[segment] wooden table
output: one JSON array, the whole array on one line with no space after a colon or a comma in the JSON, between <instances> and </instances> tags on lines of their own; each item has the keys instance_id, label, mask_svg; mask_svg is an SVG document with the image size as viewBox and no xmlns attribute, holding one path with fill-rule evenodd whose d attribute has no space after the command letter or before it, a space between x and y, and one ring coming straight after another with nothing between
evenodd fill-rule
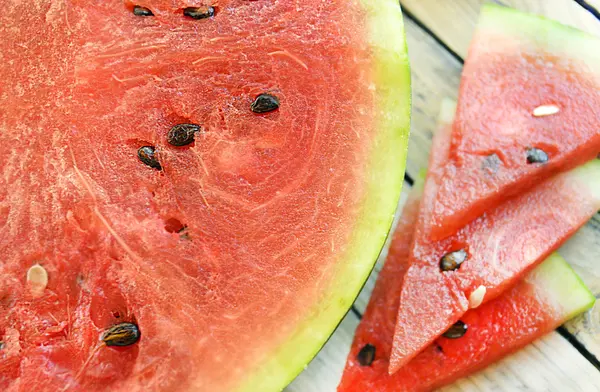
<instances>
[{"instance_id":1,"label":"wooden table","mask_svg":"<svg viewBox=\"0 0 600 392\"><path fill-rule=\"evenodd\" d=\"M431 140L440 103L445 97L456 98L459 84L461 70L482 0L401 0L405 16L406 31L412 68L413 86L413 108L412 127L404 195L420 169L426 167ZM579 317L515 354L479 373L448 387L444 391L581 391L588 392L600 390L600 300L594 309ZM290 392L334 392L339 381L355 329L366 306L382 263L381 259L356 302L328 343L308 367L285 391ZM600 0L534 0L501 0L505 5L550 17L600 36ZM559 251L572 265L591 289L600 299L600 216L599 213Z\"/></svg>"}]
</instances>

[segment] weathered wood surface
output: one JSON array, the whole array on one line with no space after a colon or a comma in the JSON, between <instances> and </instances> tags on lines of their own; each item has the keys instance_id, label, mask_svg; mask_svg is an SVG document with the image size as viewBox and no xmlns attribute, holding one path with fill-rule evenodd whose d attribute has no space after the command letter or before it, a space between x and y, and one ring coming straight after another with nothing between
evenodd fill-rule
<instances>
[{"instance_id":1,"label":"weathered wood surface","mask_svg":"<svg viewBox=\"0 0 600 392\"><path fill-rule=\"evenodd\" d=\"M413 179L421 168L427 167L428 153L441 101L447 97L456 99L462 65L477 18L482 0L402 0L403 7L407 12L406 29L412 68L413 86L413 114L407 173ZM585 391L600 391L600 371L596 367L598 363L594 356L600 357L600 304L593 310L568 323L562 333L575 343L576 347L561 334L554 332L517 353L475 375L460 381L443 391ZM354 305L355 312L350 312L322 351L301 375L287 388L285 392L333 392L339 380L359 317L365 308L382 263L381 259ZM592 290L600 297L600 216L597 216L560 250ZM501 0L504 5L547 16L600 36L600 20L572 0ZM600 6L598 1L588 1L588 4ZM405 182L404 195L410 187Z\"/></svg>"}]
</instances>

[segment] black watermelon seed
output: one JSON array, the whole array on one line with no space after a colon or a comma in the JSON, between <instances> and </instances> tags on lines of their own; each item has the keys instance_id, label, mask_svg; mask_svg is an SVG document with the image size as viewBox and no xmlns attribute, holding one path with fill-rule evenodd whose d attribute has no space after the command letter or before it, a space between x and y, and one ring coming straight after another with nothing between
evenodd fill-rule
<instances>
[{"instance_id":1,"label":"black watermelon seed","mask_svg":"<svg viewBox=\"0 0 600 392\"><path fill-rule=\"evenodd\" d=\"M101 336L101 340L108 346L127 346L132 345L138 342L141 336L140 331L137 325L129 322L124 322L112 326L105 330Z\"/></svg>"},{"instance_id":2,"label":"black watermelon seed","mask_svg":"<svg viewBox=\"0 0 600 392\"><path fill-rule=\"evenodd\" d=\"M0 341L0 350L4 349L5 345L6 344L2 341Z\"/></svg>"},{"instance_id":3,"label":"black watermelon seed","mask_svg":"<svg viewBox=\"0 0 600 392\"><path fill-rule=\"evenodd\" d=\"M448 253L441 258L440 263L440 269L443 271L452 271L458 269L461 265L467 259L468 255L464 248L456 251Z\"/></svg>"},{"instance_id":4,"label":"black watermelon seed","mask_svg":"<svg viewBox=\"0 0 600 392\"><path fill-rule=\"evenodd\" d=\"M460 338L465 335L468 329L468 327L465 323L461 321L457 321L454 325L449 328L443 335L445 337L449 339L456 339Z\"/></svg>"},{"instance_id":5,"label":"black watermelon seed","mask_svg":"<svg viewBox=\"0 0 600 392\"><path fill-rule=\"evenodd\" d=\"M195 138L195 133L201 131L201 126L194 124L179 124L172 127L168 133L167 139L170 144L174 146L184 146L189 144L193 142Z\"/></svg>"},{"instance_id":6,"label":"black watermelon seed","mask_svg":"<svg viewBox=\"0 0 600 392\"><path fill-rule=\"evenodd\" d=\"M148 166L154 168L158 170L162 170L162 168L156 157L155 150L154 146L143 146L138 149L137 153L140 160L141 161Z\"/></svg>"},{"instance_id":7,"label":"black watermelon seed","mask_svg":"<svg viewBox=\"0 0 600 392\"><path fill-rule=\"evenodd\" d=\"M133 11L134 15L139 16L154 16L153 12L149 9L148 8L136 5L135 7L134 5Z\"/></svg>"},{"instance_id":8,"label":"black watermelon seed","mask_svg":"<svg viewBox=\"0 0 600 392\"><path fill-rule=\"evenodd\" d=\"M359 352L357 355L357 359L360 365L363 366L370 366L374 360L375 359L376 347L370 344L366 344Z\"/></svg>"},{"instance_id":9,"label":"black watermelon seed","mask_svg":"<svg viewBox=\"0 0 600 392\"><path fill-rule=\"evenodd\" d=\"M544 163L548 162L549 158L546 152L540 149L536 148L528 148L527 151L527 159L528 163L532 164L533 163Z\"/></svg>"},{"instance_id":10,"label":"black watermelon seed","mask_svg":"<svg viewBox=\"0 0 600 392\"><path fill-rule=\"evenodd\" d=\"M278 98L272 95L268 94L262 94L257 96L255 100L251 105L251 110L256 113L265 113L273 111L279 109L280 102Z\"/></svg>"},{"instance_id":11,"label":"black watermelon seed","mask_svg":"<svg viewBox=\"0 0 600 392\"><path fill-rule=\"evenodd\" d=\"M215 15L215 11L214 7L208 6L202 7L188 7L183 10L184 15L198 20L200 19L204 19L212 17Z\"/></svg>"}]
</instances>

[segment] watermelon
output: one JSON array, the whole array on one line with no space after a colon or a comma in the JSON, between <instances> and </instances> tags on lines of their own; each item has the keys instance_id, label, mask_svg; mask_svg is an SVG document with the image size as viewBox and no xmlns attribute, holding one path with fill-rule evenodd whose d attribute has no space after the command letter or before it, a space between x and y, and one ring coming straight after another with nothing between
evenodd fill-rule
<instances>
[{"instance_id":1,"label":"watermelon","mask_svg":"<svg viewBox=\"0 0 600 392\"><path fill-rule=\"evenodd\" d=\"M423 229L424 225L417 221L409 262L410 266L404 278L400 299L393 347L390 359L390 373L394 373L454 324L471 308L475 308L494 298L517 282L521 277L555 250L600 209L600 183L588 180L592 178L600 178L600 160L594 159L584 165L551 178L517 197L509 199L503 204L459 230L457 234L440 241L432 241ZM427 177L425 192L439 190L438 183L443 162L449 147L444 143L453 127L446 125L436 136L431 155L431 169ZM432 196L426 194L418 219L432 213L427 210Z\"/></svg>"},{"instance_id":2,"label":"watermelon","mask_svg":"<svg viewBox=\"0 0 600 392\"><path fill-rule=\"evenodd\" d=\"M392 273L403 269L399 265L389 270L387 277L381 276L377 296L372 298L368 310L357 330L338 391L343 392L405 392L428 391L451 383L484 368L551 331L569 319L593 306L595 297L560 255L554 253L513 288L494 300L466 313L461 320L441 337L393 375L388 374L389 354L392 344L392 334L395 318L393 312L379 308L382 304L389 306L398 303L394 283L402 278ZM368 344L374 352L374 358L370 366L360 359ZM399 260L406 265L407 260L391 256L388 261Z\"/></svg>"},{"instance_id":3,"label":"watermelon","mask_svg":"<svg viewBox=\"0 0 600 392\"><path fill-rule=\"evenodd\" d=\"M340 392L402 392L427 391L450 383L490 364L547 333L568 319L592 306L596 299L565 261L557 253L553 254L515 286L494 300L468 312L461 318L462 322L447 331L447 337L441 337L393 375L389 375L388 370L403 278L408 268L412 241L419 215L419 205L423 191L423 180L416 182L410 193L401 218L393 238L385 264L378 278L366 311L357 329L338 390Z\"/></svg>"},{"instance_id":4,"label":"watermelon","mask_svg":"<svg viewBox=\"0 0 600 392\"><path fill-rule=\"evenodd\" d=\"M395 0L309 1L304 2L227 0L217 2L157 0L86 0L58 2L7 2L0 17L1 56L0 83L0 228L0 391L277 391L298 374L330 335L357 295L387 237L403 182L410 109L410 84L401 10Z\"/></svg>"},{"instance_id":5,"label":"watermelon","mask_svg":"<svg viewBox=\"0 0 600 392\"><path fill-rule=\"evenodd\" d=\"M434 202L425 227L432 239L439 240L453 234L486 211L497 206L510 197L522 194L536 184L558 173L578 166L596 157L600 150L600 39L549 20L493 4L485 4L482 9L481 16L466 60L461 83L456 120L450 142L450 149Z\"/></svg>"}]
</instances>

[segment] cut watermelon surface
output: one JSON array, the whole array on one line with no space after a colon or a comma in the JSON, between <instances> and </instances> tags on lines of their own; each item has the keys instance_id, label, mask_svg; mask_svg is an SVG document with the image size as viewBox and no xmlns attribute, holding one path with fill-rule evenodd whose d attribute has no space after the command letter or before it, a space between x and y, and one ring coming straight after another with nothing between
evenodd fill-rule
<instances>
[{"instance_id":1,"label":"cut watermelon surface","mask_svg":"<svg viewBox=\"0 0 600 392\"><path fill-rule=\"evenodd\" d=\"M7 3L0 17L1 50L4 66L0 68L0 160L3 164L0 180L0 342L0 391L274 391L282 389L317 352L349 307L367 277L389 231L403 180L410 107L410 87L401 11L396 1L221 1L211 7L180 1L104 1Z\"/></svg>"},{"instance_id":2,"label":"cut watermelon surface","mask_svg":"<svg viewBox=\"0 0 600 392\"><path fill-rule=\"evenodd\" d=\"M593 159L600 151L600 45L600 39L549 20L496 5L487 4L482 7L481 15L463 71L456 118L448 158L431 213L425 226L433 238L439 240L455 233L460 228L489 210L496 207L510 196L519 195L544 179Z\"/></svg>"},{"instance_id":3,"label":"cut watermelon surface","mask_svg":"<svg viewBox=\"0 0 600 392\"><path fill-rule=\"evenodd\" d=\"M366 311L357 329L338 391L343 392L407 392L428 391L440 387L483 368L549 332L573 316L590 308L595 303L595 298L567 263L557 253L553 254L515 286L496 299L466 313L461 319L465 326L453 339L441 337L393 375L388 374L390 358L403 278L409 266L411 243L419 214L419 199L423 191L423 180L418 180L410 193L400 221L393 238L385 264L379 276Z\"/></svg>"},{"instance_id":4,"label":"cut watermelon surface","mask_svg":"<svg viewBox=\"0 0 600 392\"><path fill-rule=\"evenodd\" d=\"M431 391L482 369L550 332L569 319L593 306L596 299L567 263L555 252L513 288L507 291L500 297L466 313L461 319L464 333L462 337L441 337L393 375L388 374L389 355L392 345L392 332L396 316L391 310L369 310L383 304L398 304L395 285L402 277L391 273L380 277L379 289L372 298L369 307L358 328L338 391L343 392L406 392ZM375 353L373 362L367 366L359 362L359 354L367 344L373 345ZM404 268L398 265L387 270L395 272L406 268L407 259L403 258ZM396 256L392 255L387 262L394 260Z\"/></svg>"},{"instance_id":5,"label":"cut watermelon surface","mask_svg":"<svg viewBox=\"0 0 600 392\"><path fill-rule=\"evenodd\" d=\"M547 257L600 209L600 184L589 178L600 178L600 160L594 159L586 164L547 180L530 191L507 201L461 229L457 234L440 241L431 241L424 230L416 230L411 251L410 266L405 276L401 293L393 348L390 360L390 373L394 373L408 362L463 316L468 310L494 298L514 284L528 271ZM436 135L432 151L431 168L425 185L426 191L438 189L439 174L443 169L435 164L445 160L434 157L445 157L448 146L443 143L452 127L447 124ZM428 216L427 203L423 203L418 217ZM430 200L432 196L427 194L425 201ZM418 221L417 228L423 228L422 224Z\"/></svg>"}]
</instances>

